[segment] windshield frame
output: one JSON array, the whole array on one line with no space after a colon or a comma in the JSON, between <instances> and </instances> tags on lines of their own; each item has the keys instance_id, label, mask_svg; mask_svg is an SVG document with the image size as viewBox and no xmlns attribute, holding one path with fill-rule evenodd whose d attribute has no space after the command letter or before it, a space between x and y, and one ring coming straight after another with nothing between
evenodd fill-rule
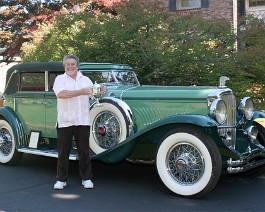
<instances>
[{"instance_id":1,"label":"windshield frame","mask_svg":"<svg viewBox=\"0 0 265 212\"><path fill-rule=\"evenodd\" d=\"M109 70L79 70L82 74L90 78L90 79L93 83L97 82L98 83L102 83L108 86L118 85L135 86L140 86L139 80L138 79L134 71L130 70L120 70L113 69ZM124 79L124 78L129 75L124 73L129 73L130 75L129 77L134 80L127 81L129 80ZM100 75L96 76L97 73L101 73L102 77ZM121 74L122 79L117 75ZM105 80L98 79L101 78ZM95 77L92 76L95 75Z\"/></svg>"}]
</instances>

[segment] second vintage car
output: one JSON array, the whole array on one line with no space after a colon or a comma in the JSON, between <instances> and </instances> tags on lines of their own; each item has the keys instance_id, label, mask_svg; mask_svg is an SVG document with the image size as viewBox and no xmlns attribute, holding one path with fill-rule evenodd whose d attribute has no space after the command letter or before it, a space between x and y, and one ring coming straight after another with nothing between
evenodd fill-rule
<instances>
[{"instance_id":1,"label":"second vintage car","mask_svg":"<svg viewBox=\"0 0 265 212\"><path fill-rule=\"evenodd\" d=\"M90 78L95 83L92 89L94 97L91 101L90 113L92 122L90 139L91 159L111 164L126 160L133 163L155 164L158 175L165 186L177 195L196 198L204 196L214 189L220 178L223 169L229 174L240 173L252 177L259 176L265 172L265 131L264 127L265 113L254 109L253 103L249 97L242 98L238 104L232 90L226 86L227 77L220 77L219 86L161 86L141 85L132 67L125 64L97 63L80 63L79 71ZM24 63L13 66L7 72L5 90L2 97L0 109L0 164L14 165L20 161L23 153L53 157L57 157L57 142L55 126L56 118L56 97L52 89L54 80L57 75L65 73L62 63L56 62L51 63L42 62L38 63ZM78 160L76 149L74 144L70 157L71 160ZM102 96L100 83L105 84L108 88L108 93Z\"/></svg>"}]
</instances>

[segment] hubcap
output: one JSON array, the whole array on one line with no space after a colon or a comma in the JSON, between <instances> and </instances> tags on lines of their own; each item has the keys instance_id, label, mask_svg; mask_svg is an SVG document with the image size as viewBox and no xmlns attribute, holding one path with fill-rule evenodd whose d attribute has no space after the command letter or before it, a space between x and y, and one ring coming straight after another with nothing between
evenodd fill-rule
<instances>
[{"instance_id":1,"label":"hubcap","mask_svg":"<svg viewBox=\"0 0 265 212\"><path fill-rule=\"evenodd\" d=\"M0 131L0 153L6 156L10 154L12 150L12 139L10 134L8 130L4 128L1 128Z\"/></svg>"},{"instance_id":2,"label":"hubcap","mask_svg":"<svg viewBox=\"0 0 265 212\"><path fill-rule=\"evenodd\" d=\"M201 177L204 171L205 165L203 158L203 157L200 152L196 147L191 144L182 142L182 143L178 144L174 146L168 151L167 160L167 167L168 171L173 178L175 180L182 184L186 185L193 184L198 181Z\"/></svg>"}]
</instances>

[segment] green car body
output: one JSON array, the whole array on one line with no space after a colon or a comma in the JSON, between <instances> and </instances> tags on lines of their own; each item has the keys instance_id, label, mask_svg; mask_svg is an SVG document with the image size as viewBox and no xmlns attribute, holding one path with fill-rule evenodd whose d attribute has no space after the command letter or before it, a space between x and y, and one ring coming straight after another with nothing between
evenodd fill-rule
<instances>
[{"instance_id":1,"label":"green car body","mask_svg":"<svg viewBox=\"0 0 265 212\"><path fill-rule=\"evenodd\" d=\"M254 110L252 102L248 97L244 98L237 104L232 90L225 86L226 77L221 77L219 86L162 86L140 85L132 67L126 64L96 63L80 63L79 71L88 76L96 85L92 88L94 97L91 101L90 113L92 122L90 139L91 155L91 160L99 160L105 163L117 163L124 160L134 163L155 164L158 174L165 186L175 193L183 196L200 197L210 192L215 186L220 178L222 169L226 169L228 174L240 173L252 176L258 176L265 172L265 137L264 128L265 112ZM56 122L56 97L52 89L53 83L56 76L65 72L62 63L43 63L24 63L13 66L7 71L6 85L0 110L0 163L10 165L16 164L20 160L23 153L41 155L51 157L57 157ZM108 87L108 91L103 97L97 85L102 82ZM69 159L78 160L75 145Z\"/></svg>"}]
</instances>

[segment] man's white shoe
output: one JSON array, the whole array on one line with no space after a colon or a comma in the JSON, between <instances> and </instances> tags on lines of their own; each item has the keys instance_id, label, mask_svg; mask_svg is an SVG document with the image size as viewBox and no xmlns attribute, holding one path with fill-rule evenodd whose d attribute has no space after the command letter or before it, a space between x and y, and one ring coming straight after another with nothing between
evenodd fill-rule
<instances>
[{"instance_id":1,"label":"man's white shoe","mask_svg":"<svg viewBox=\"0 0 265 212\"><path fill-rule=\"evenodd\" d=\"M56 183L54 185L54 189L62 189L66 186L66 182L56 181Z\"/></svg>"},{"instance_id":2,"label":"man's white shoe","mask_svg":"<svg viewBox=\"0 0 265 212\"><path fill-rule=\"evenodd\" d=\"M82 180L82 184L84 187L85 188L89 188L90 189L94 188L93 182L90 180Z\"/></svg>"}]
</instances>

